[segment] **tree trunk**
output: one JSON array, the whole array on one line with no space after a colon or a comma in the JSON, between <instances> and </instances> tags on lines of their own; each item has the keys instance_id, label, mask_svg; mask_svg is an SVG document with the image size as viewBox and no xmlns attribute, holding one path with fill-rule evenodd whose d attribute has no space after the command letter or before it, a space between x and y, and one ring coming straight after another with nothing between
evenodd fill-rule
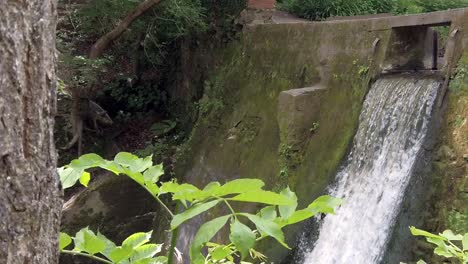
<instances>
[{"instance_id":1,"label":"tree trunk","mask_svg":"<svg viewBox=\"0 0 468 264\"><path fill-rule=\"evenodd\" d=\"M111 31L100 38L92 47L89 56L90 59L95 59L101 56L102 54L113 41L120 37L131 24L132 22L162 0L146 0L140 4L131 12Z\"/></svg>"},{"instance_id":2,"label":"tree trunk","mask_svg":"<svg viewBox=\"0 0 468 264\"><path fill-rule=\"evenodd\" d=\"M0 5L0 263L10 264L25 263L58 263L58 239L62 200L62 193L56 169L56 155L53 137L56 92L55 51L56 0L1 0Z\"/></svg>"}]
</instances>

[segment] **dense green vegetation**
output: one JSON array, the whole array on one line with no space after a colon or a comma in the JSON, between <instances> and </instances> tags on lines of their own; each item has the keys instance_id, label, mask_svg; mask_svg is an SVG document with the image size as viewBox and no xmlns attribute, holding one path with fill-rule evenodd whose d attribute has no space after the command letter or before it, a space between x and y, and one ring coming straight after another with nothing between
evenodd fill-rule
<instances>
[{"instance_id":1,"label":"dense green vegetation","mask_svg":"<svg viewBox=\"0 0 468 264\"><path fill-rule=\"evenodd\" d=\"M340 16L348 16L386 13L403 14L429 12L449 9L453 8L468 7L468 0L358 0L354 1L340 0L282 0L278 5L280 8L305 18L313 20L322 20L329 17Z\"/></svg>"}]
</instances>

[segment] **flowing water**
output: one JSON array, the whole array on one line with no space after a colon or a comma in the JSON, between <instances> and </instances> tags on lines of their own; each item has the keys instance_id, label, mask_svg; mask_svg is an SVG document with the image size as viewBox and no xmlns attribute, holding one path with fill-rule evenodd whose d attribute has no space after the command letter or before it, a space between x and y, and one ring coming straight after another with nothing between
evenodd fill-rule
<instances>
[{"instance_id":1,"label":"flowing water","mask_svg":"<svg viewBox=\"0 0 468 264\"><path fill-rule=\"evenodd\" d=\"M366 264L379 263L383 256L401 205L403 197L417 159L418 154L421 150L428 130L432 112L440 85L438 79L428 76L398 75L385 77L377 81L370 90L365 101L361 115L359 127L346 163L337 176L337 182L331 189L330 194L344 199L344 204L336 211L336 215L327 215L320 226L318 238L313 248L306 253L304 259L304 264Z\"/></svg>"}]
</instances>

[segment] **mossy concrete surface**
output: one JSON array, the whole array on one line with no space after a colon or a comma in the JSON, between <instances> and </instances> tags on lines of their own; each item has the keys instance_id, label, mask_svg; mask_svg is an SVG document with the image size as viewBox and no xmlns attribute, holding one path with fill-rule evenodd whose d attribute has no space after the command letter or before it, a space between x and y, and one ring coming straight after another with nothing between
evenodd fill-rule
<instances>
[{"instance_id":1,"label":"mossy concrete surface","mask_svg":"<svg viewBox=\"0 0 468 264\"><path fill-rule=\"evenodd\" d=\"M382 61L392 31L368 31L365 22L330 24L313 23L281 25L259 25L247 27L240 41L232 44L224 54L224 63L217 68L208 82L209 86L201 105L204 109L194 129L186 150L188 161L182 168L184 180L201 187L211 181L223 182L242 177L256 177L266 181L267 188L278 190L289 185L298 195L302 208L323 193L325 188L333 178L340 163L346 154L356 129L362 104L373 77ZM311 133L296 133L293 141L287 129L279 130L278 117L278 97L282 91L306 87L311 87L316 85L323 87L313 119L306 120L304 126L310 127ZM266 252L271 256L282 255L285 251L273 249L274 253ZM295 230L285 232L290 240L295 236ZM381 43L376 49L375 40L379 38ZM293 146L289 145L291 141L301 143Z\"/></svg>"}]
</instances>

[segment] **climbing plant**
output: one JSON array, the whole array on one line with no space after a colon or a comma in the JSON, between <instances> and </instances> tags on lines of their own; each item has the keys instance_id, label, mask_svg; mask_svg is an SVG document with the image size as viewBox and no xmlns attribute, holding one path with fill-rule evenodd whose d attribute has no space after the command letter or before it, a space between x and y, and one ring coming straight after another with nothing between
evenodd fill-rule
<instances>
[{"instance_id":1,"label":"climbing plant","mask_svg":"<svg viewBox=\"0 0 468 264\"><path fill-rule=\"evenodd\" d=\"M105 263L130 263L134 264L153 263L173 263L178 228L189 220L205 212L220 206L224 206L228 213L210 220L201 225L192 242L189 250L191 263L195 264L210 263L235 263L235 259L264 259L264 255L254 249L257 242L269 237L274 239L288 249L282 229L287 226L303 221L319 213L334 213L334 209L342 203L340 199L328 196L321 196L304 209L297 210L298 203L296 194L287 188L278 193L264 190L264 182L258 179L238 179L222 184L218 182L211 182L202 189L187 183L180 184L174 180L160 183L160 177L164 173L162 165L153 165L152 157L140 158L130 153L123 152L116 155L113 160L106 160L95 154L88 154L74 160L70 164L58 169L61 181L64 189L71 187L78 182L87 187L92 175L86 171L92 168L101 168L109 171L116 175L125 175L135 181L151 195L164 209L171 219L170 227L172 234L172 241L166 256L155 256L161 252L162 245L149 243L152 232L132 234L119 247L100 233L96 234L87 228L82 229L72 238L69 234L61 233L60 240L60 249L62 253L83 256ZM234 210L233 204L238 202L259 204L263 207L255 214L248 212ZM229 244L218 244L212 241L215 235L227 225L229 232ZM170 195L171 199L179 204L185 209L177 213L160 198L164 195ZM70 250L66 249L74 241L74 248ZM207 248L207 255L201 254Z\"/></svg>"}]
</instances>

